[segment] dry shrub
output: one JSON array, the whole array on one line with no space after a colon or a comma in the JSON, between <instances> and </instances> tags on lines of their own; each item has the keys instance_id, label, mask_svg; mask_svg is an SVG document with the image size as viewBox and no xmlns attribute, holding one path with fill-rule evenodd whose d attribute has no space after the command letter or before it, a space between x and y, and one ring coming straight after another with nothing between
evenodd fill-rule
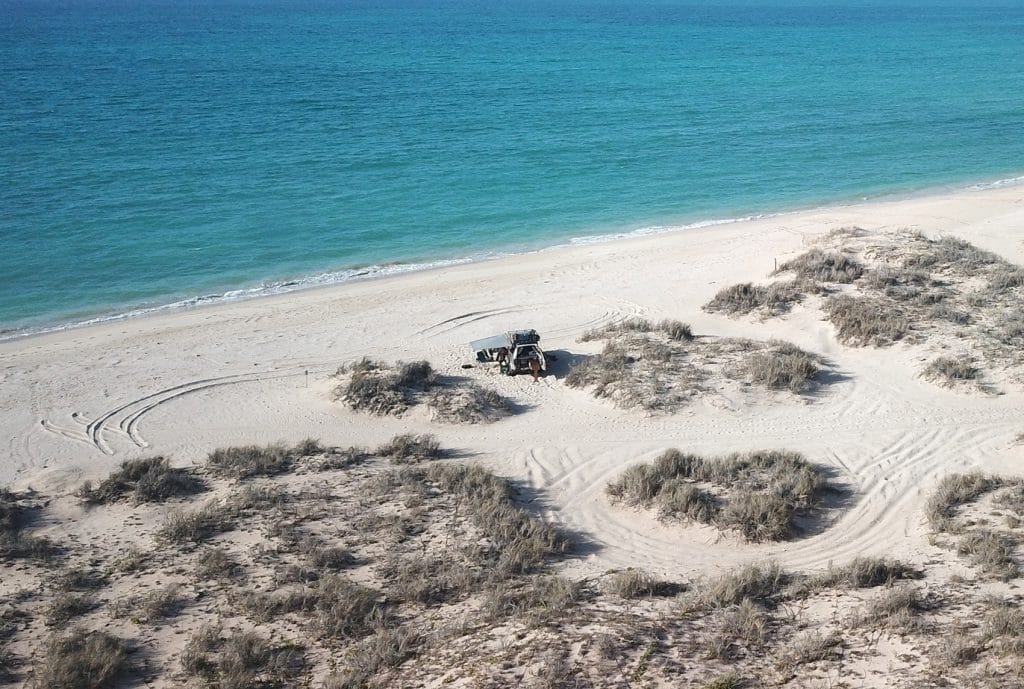
<instances>
[{"instance_id":1,"label":"dry shrub","mask_svg":"<svg viewBox=\"0 0 1024 689\"><path fill-rule=\"evenodd\" d=\"M446 387L435 390L431 395L427 403L434 415L434 419L446 423L490 423L510 415L513 410L510 401L495 391L470 383L454 387Z\"/></svg>"},{"instance_id":2,"label":"dry shrub","mask_svg":"<svg viewBox=\"0 0 1024 689\"><path fill-rule=\"evenodd\" d=\"M973 359L968 356L953 357L949 356L940 356L930 362L922 373L923 377L937 382L947 387L969 382L976 382L981 376L981 371L975 364Z\"/></svg>"},{"instance_id":3,"label":"dry shrub","mask_svg":"<svg viewBox=\"0 0 1024 689\"><path fill-rule=\"evenodd\" d=\"M116 618L127 618L138 624L157 625L177 616L184 608L187 601L183 594L181 584L171 584L165 587L143 594L117 600L111 606L111 615Z\"/></svg>"},{"instance_id":4,"label":"dry shrub","mask_svg":"<svg viewBox=\"0 0 1024 689\"><path fill-rule=\"evenodd\" d=\"M917 238L919 242L923 242L923 246L919 244L918 250L911 253L903 262L906 267L942 270L951 270L967 275L974 275L987 266L1004 263L997 255L977 247L964 240L948 236L935 240L928 240L922 237Z\"/></svg>"},{"instance_id":5,"label":"dry shrub","mask_svg":"<svg viewBox=\"0 0 1024 689\"><path fill-rule=\"evenodd\" d=\"M1015 550L1018 544L1015 539L1004 533L1000 533L987 529L977 529L964 534L957 543L957 550L959 554L969 556L972 563L980 568L984 573L1004 581L1008 581L1019 576L1020 568L1014 557Z\"/></svg>"},{"instance_id":6,"label":"dry shrub","mask_svg":"<svg viewBox=\"0 0 1024 689\"><path fill-rule=\"evenodd\" d=\"M657 329L665 333L671 341L690 341L695 339L690 325L677 320L666 319L658 322Z\"/></svg>"},{"instance_id":7,"label":"dry shrub","mask_svg":"<svg viewBox=\"0 0 1024 689\"><path fill-rule=\"evenodd\" d=\"M751 283L741 283L720 290L711 301L703 306L704 311L725 313L732 315L749 313L758 311L770 316L779 315L789 310L793 304L803 299L803 294L793 282L777 282L766 285L755 285Z\"/></svg>"},{"instance_id":8,"label":"dry shrub","mask_svg":"<svg viewBox=\"0 0 1024 689\"><path fill-rule=\"evenodd\" d=\"M478 466L452 465L434 465L426 475L442 490L451 494L467 508L472 523L485 537L487 545L480 548L476 554L477 561L488 570L492 578L499 579L532 572L540 568L548 557L565 554L574 550L576 544L570 535L555 525L540 520L514 503L512 484L506 479L497 476Z\"/></svg>"},{"instance_id":9,"label":"dry shrub","mask_svg":"<svg viewBox=\"0 0 1024 689\"><path fill-rule=\"evenodd\" d=\"M671 478L661 485L656 496L659 517L664 520L688 520L700 523L711 523L719 512L719 500L712 494L691 483L686 482L679 478Z\"/></svg>"},{"instance_id":10,"label":"dry shrub","mask_svg":"<svg viewBox=\"0 0 1024 689\"><path fill-rule=\"evenodd\" d=\"M813 283L851 283L859 278L864 272L864 267L853 257L843 253L831 251L827 252L815 248L797 257L780 265L777 272L794 272L800 280Z\"/></svg>"},{"instance_id":11,"label":"dry shrub","mask_svg":"<svg viewBox=\"0 0 1024 689\"><path fill-rule=\"evenodd\" d=\"M943 478L926 504L926 515L933 529L938 532L958 532L960 527L955 522L955 512L961 505L974 501L979 497L1004 485L1004 480L998 477L984 475L979 471L966 474L950 474Z\"/></svg>"},{"instance_id":12,"label":"dry shrub","mask_svg":"<svg viewBox=\"0 0 1024 689\"><path fill-rule=\"evenodd\" d=\"M854 626L878 628L897 629L908 631L920 629L924 626L919 616L931 607L919 588L906 584L886 589L868 602L864 609L853 617Z\"/></svg>"},{"instance_id":13,"label":"dry shrub","mask_svg":"<svg viewBox=\"0 0 1024 689\"><path fill-rule=\"evenodd\" d=\"M982 627L982 635L1000 653L1017 655L1024 654L1024 612L1015 601L997 601L995 605L986 612Z\"/></svg>"},{"instance_id":14,"label":"dry shrub","mask_svg":"<svg viewBox=\"0 0 1024 689\"><path fill-rule=\"evenodd\" d=\"M210 689L250 689L256 687L283 687L296 686L307 668L302 646L294 643L276 643L266 639L253 632L237 632L226 638L222 637L218 628L208 626L196 631L182 654L182 666L186 674L201 680L204 686Z\"/></svg>"},{"instance_id":15,"label":"dry shrub","mask_svg":"<svg viewBox=\"0 0 1024 689\"><path fill-rule=\"evenodd\" d=\"M743 677L737 671L730 671L717 677L704 685L703 689L743 689L749 685Z\"/></svg>"},{"instance_id":16,"label":"dry shrub","mask_svg":"<svg viewBox=\"0 0 1024 689\"><path fill-rule=\"evenodd\" d=\"M1019 355L1021 344L1024 340L1024 308L1013 308L1000 314L994 326L988 332L998 343L1014 347Z\"/></svg>"},{"instance_id":17,"label":"dry shrub","mask_svg":"<svg viewBox=\"0 0 1024 689\"><path fill-rule=\"evenodd\" d=\"M440 444L432 434L401 434L395 436L387 443L377 448L377 454L384 457L389 457L394 464L407 464L417 462L426 459L435 459L441 456Z\"/></svg>"},{"instance_id":18,"label":"dry shrub","mask_svg":"<svg viewBox=\"0 0 1024 689\"><path fill-rule=\"evenodd\" d=\"M817 630L809 630L796 636L787 642L780 658L779 665L791 672L794 667L829 659L839 654L844 644L842 635L834 631L827 633Z\"/></svg>"},{"instance_id":19,"label":"dry shrub","mask_svg":"<svg viewBox=\"0 0 1024 689\"><path fill-rule=\"evenodd\" d=\"M990 274L988 290L998 293L1003 293L1016 288L1024 286L1024 269L1017 266L1007 265L1001 265Z\"/></svg>"},{"instance_id":20,"label":"dry shrub","mask_svg":"<svg viewBox=\"0 0 1024 689\"><path fill-rule=\"evenodd\" d=\"M72 620L87 614L99 606L98 600L91 594L75 594L63 592L56 596L51 602L46 612L46 623L51 626L63 625Z\"/></svg>"},{"instance_id":21,"label":"dry shrub","mask_svg":"<svg viewBox=\"0 0 1024 689\"><path fill-rule=\"evenodd\" d=\"M608 592L625 599L635 599L665 596L674 596L685 589L682 585L672 582L661 581L642 570L632 568L613 573L605 582L605 587Z\"/></svg>"},{"instance_id":22,"label":"dry shrub","mask_svg":"<svg viewBox=\"0 0 1024 689\"><path fill-rule=\"evenodd\" d=\"M200 580L229 578L239 575L241 571L241 566L227 551L221 548L211 548L202 552L196 559L196 574Z\"/></svg>"},{"instance_id":23,"label":"dry shrub","mask_svg":"<svg viewBox=\"0 0 1024 689\"><path fill-rule=\"evenodd\" d=\"M235 514L234 510L215 501L211 501L204 506L194 511L183 511L170 515L156 534L159 540L171 543L186 544L196 544L201 543L219 534L235 528Z\"/></svg>"},{"instance_id":24,"label":"dry shrub","mask_svg":"<svg viewBox=\"0 0 1024 689\"><path fill-rule=\"evenodd\" d=\"M369 412L378 415L400 415L418 400L419 394L429 391L436 381L436 375L428 361L420 361L405 363L399 362L394 370L380 362L365 358L348 369L340 369L339 374L350 373L348 381L335 388L335 397L348 403L352 409Z\"/></svg>"},{"instance_id":25,"label":"dry shrub","mask_svg":"<svg viewBox=\"0 0 1024 689\"><path fill-rule=\"evenodd\" d=\"M536 575L524 581L510 582L503 586L490 588L480 610L486 619L492 621L509 618L520 620L540 620L556 618L574 606L581 598L583 591L581 584L557 575Z\"/></svg>"},{"instance_id":26,"label":"dry shrub","mask_svg":"<svg viewBox=\"0 0 1024 689\"><path fill-rule=\"evenodd\" d=\"M734 529L750 542L779 541L794 535L796 528L794 521L796 506L792 501L783 496L767 493L740 490L731 496L719 513L716 521L721 528Z\"/></svg>"},{"instance_id":27,"label":"dry shrub","mask_svg":"<svg viewBox=\"0 0 1024 689\"><path fill-rule=\"evenodd\" d=\"M238 479L245 479L257 476L273 476L290 471L298 458L321 453L326 450L315 440L307 439L292 447L281 444L275 444L264 446L247 446L217 449L208 456L207 466L213 473Z\"/></svg>"},{"instance_id":28,"label":"dry shrub","mask_svg":"<svg viewBox=\"0 0 1024 689\"><path fill-rule=\"evenodd\" d=\"M909 321L895 303L876 298L841 295L826 300L824 307L829 319L836 328L838 339L843 343L855 346L886 346L901 339L909 332L910 326Z\"/></svg>"},{"instance_id":29,"label":"dry shrub","mask_svg":"<svg viewBox=\"0 0 1024 689\"><path fill-rule=\"evenodd\" d=\"M91 482L87 482L75 493L87 503L94 504L105 504L126 498L137 504L151 502L162 502L174 497L187 496L201 492L207 488L190 470L183 468L172 468L167 458L161 456L124 461L119 468L93 489Z\"/></svg>"},{"instance_id":30,"label":"dry shrub","mask_svg":"<svg viewBox=\"0 0 1024 689\"><path fill-rule=\"evenodd\" d=\"M891 558L859 556L843 566L830 565L827 571L811 577L805 584L806 589L812 591L824 588L868 588L889 585L898 580L919 579L924 575L919 569Z\"/></svg>"},{"instance_id":31,"label":"dry shrub","mask_svg":"<svg viewBox=\"0 0 1024 689\"><path fill-rule=\"evenodd\" d=\"M106 575L93 569L73 568L58 573L53 580L56 588L62 591L94 591L109 585L109 580Z\"/></svg>"},{"instance_id":32,"label":"dry shrub","mask_svg":"<svg viewBox=\"0 0 1024 689\"><path fill-rule=\"evenodd\" d=\"M761 451L709 459L669 449L649 464L633 464L605 487L610 498L634 506L649 507L656 503L663 519L686 518L705 523L713 522L723 529L735 529L748 540L756 542L788 538L798 533L796 519L820 504L826 491L830 489L823 469L808 462L796 452ZM720 498L701 491L693 482L708 483L729 492Z\"/></svg>"},{"instance_id":33,"label":"dry shrub","mask_svg":"<svg viewBox=\"0 0 1024 689\"><path fill-rule=\"evenodd\" d=\"M930 657L932 664L940 668L951 670L963 667L976 661L984 650L985 643L983 639L960 631L952 633L945 634L931 650Z\"/></svg>"},{"instance_id":34,"label":"dry shrub","mask_svg":"<svg viewBox=\"0 0 1024 689\"><path fill-rule=\"evenodd\" d=\"M774 561L761 564L752 563L718 576L702 578L694 585L693 589L682 601L684 610L698 612L707 611L737 605L748 599L766 607L774 607L783 599L785 590L792 577Z\"/></svg>"},{"instance_id":35,"label":"dry shrub","mask_svg":"<svg viewBox=\"0 0 1024 689\"><path fill-rule=\"evenodd\" d=\"M927 318L931 320L947 321L954 324L961 325L967 325L973 321L971 314L947 302L941 302L931 306L926 313Z\"/></svg>"},{"instance_id":36,"label":"dry shrub","mask_svg":"<svg viewBox=\"0 0 1024 689\"><path fill-rule=\"evenodd\" d=\"M328 677L324 685L325 689L361 689L368 686L382 686L387 678L386 671L396 667L417 654L424 641L418 632L406 627L378 629L374 634L359 642L346 656L346 668Z\"/></svg>"},{"instance_id":37,"label":"dry shrub","mask_svg":"<svg viewBox=\"0 0 1024 689\"><path fill-rule=\"evenodd\" d=\"M705 634L703 643L708 657L726 660L742 657L741 651L748 653L759 651L763 648L767 633L768 617L763 610L747 597L739 603L726 609L719 609L710 621L708 630Z\"/></svg>"},{"instance_id":38,"label":"dry shrub","mask_svg":"<svg viewBox=\"0 0 1024 689\"><path fill-rule=\"evenodd\" d=\"M419 556L392 557L385 561L379 568L381 575L388 583L388 595L402 601L433 605L462 599L477 590L482 579L482 573L468 567L457 559L449 556Z\"/></svg>"},{"instance_id":39,"label":"dry shrub","mask_svg":"<svg viewBox=\"0 0 1024 689\"><path fill-rule=\"evenodd\" d=\"M316 625L320 633L334 639L354 639L364 636L387 620L388 613L380 592L339 575L333 575L317 581L316 592Z\"/></svg>"},{"instance_id":40,"label":"dry shrub","mask_svg":"<svg viewBox=\"0 0 1024 689\"><path fill-rule=\"evenodd\" d=\"M749 382L774 390L787 389L796 394L805 391L820 372L819 364L820 358L795 346L788 343L772 342L770 349L754 352L747 356L740 365L740 371Z\"/></svg>"},{"instance_id":41,"label":"dry shrub","mask_svg":"<svg viewBox=\"0 0 1024 689\"><path fill-rule=\"evenodd\" d=\"M81 628L74 628L67 635L51 637L47 644L45 654L35 666L27 685L33 689L106 689L114 686L120 677L131 671L132 667L129 657L130 650L125 640L101 631L87 631Z\"/></svg>"}]
</instances>

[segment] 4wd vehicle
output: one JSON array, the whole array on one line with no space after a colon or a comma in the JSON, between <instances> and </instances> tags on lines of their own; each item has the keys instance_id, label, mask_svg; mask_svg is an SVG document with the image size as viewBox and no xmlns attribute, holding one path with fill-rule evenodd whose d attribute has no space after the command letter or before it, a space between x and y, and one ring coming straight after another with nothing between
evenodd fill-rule
<instances>
[{"instance_id":1,"label":"4wd vehicle","mask_svg":"<svg viewBox=\"0 0 1024 689\"><path fill-rule=\"evenodd\" d=\"M539 345L540 338L535 329L517 330L471 342L470 347L475 351L477 360L482 362L497 361L501 366L501 371L510 375L531 372L531 362L535 362L539 367L539 372L542 376L547 370L547 357Z\"/></svg>"}]
</instances>

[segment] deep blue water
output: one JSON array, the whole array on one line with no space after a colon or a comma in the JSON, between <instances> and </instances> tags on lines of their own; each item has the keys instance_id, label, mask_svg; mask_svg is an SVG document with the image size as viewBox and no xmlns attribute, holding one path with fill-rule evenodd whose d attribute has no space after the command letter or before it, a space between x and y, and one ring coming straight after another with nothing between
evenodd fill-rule
<instances>
[{"instance_id":1,"label":"deep blue water","mask_svg":"<svg viewBox=\"0 0 1024 689\"><path fill-rule=\"evenodd\" d=\"M1016 176L1024 169L1024 2L736 0L727 3L683 0L386 0L379 2L251 0L0 0L0 329L49 326L236 290L271 289L283 282L335 280L376 265L421 263L536 248L585 236L746 215Z\"/></svg>"}]
</instances>

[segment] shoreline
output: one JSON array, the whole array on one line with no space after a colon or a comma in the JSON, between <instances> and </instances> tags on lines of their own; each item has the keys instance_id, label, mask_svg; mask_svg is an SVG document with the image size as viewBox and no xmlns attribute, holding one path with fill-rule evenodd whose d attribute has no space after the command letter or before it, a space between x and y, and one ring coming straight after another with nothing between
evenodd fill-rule
<instances>
[{"instance_id":1,"label":"shoreline","mask_svg":"<svg viewBox=\"0 0 1024 689\"><path fill-rule=\"evenodd\" d=\"M999 395L940 387L921 375L935 356L960 352L956 332L918 343L903 341L883 349L842 345L817 296L809 295L781 317L728 316L701 309L725 286L770 280L774 266L803 253L831 230L858 225L873 234L916 228L930 237L955 236L1024 265L1024 184L997 188L786 214L775 217L552 250L226 304L217 304L0 342L0 383L4 390L0 432L7 440L0 485L50 494L72 506L84 481L101 481L126 460L163 457L176 467L201 467L215 449L317 440L325 447L378 448L400 434L431 435L461 463L468 460L547 496L537 513L546 520L594 537L601 550L564 568L565 574L584 578L642 561L654 572L686 577L770 558L787 567L810 571L859 554L885 553L919 563L933 556L922 517L928 496L945 475L974 471L1022 476L1024 381L1017 371L990 370ZM651 460L670 448L707 456L762 450L791 450L833 471L854 498L822 533L800 540L736 547L700 529L683 529L607 501L605 485L632 463ZM582 333L632 319L683 321L707 343L724 338L786 342L825 359L834 374L821 392L804 396L729 385L708 391L669 415L622 408L565 382L570 367L602 351L601 341L581 341ZM385 363L427 361L442 379L473 382L508 399L520 412L491 424L448 424L418 406L399 416L376 416L350 409L334 397L337 369L366 357ZM557 356L552 372L535 383L527 376L509 377L476 362L468 342L524 326L538 330L544 350ZM144 517L157 524L163 513Z\"/></svg>"},{"instance_id":2,"label":"shoreline","mask_svg":"<svg viewBox=\"0 0 1024 689\"><path fill-rule=\"evenodd\" d=\"M966 185L946 185L921 189L910 193L885 194L846 203L829 203L804 208L758 213L744 216L706 219L683 224L654 225L623 232L575 236L555 244L522 251L499 252L440 259L419 263L387 263L352 267L274 282L260 286L234 289L219 293L191 296L167 303L133 308L115 313L103 314L83 320L28 327L0 328L0 344L49 334L78 330L90 327L188 311L199 308L223 306L319 290L466 265L474 265L584 246L616 242L780 218L804 213L836 211L874 204L928 199L1024 185L1024 174Z\"/></svg>"}]
</instances>

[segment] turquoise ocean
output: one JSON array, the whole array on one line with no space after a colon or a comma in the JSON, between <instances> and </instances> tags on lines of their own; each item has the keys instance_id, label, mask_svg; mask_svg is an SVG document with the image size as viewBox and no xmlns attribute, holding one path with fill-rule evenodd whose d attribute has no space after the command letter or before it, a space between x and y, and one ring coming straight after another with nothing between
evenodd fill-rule
<instances>
[{"instance_id":1,"label":"turquoise ocean","mask_svg":"<svg viewBox=\"0 0 1024 689\"><path fill-rule=\"evenodd\" d=\"M1024 175L1024 2L1000 0L721 0L336 0L0 0L0 328L5 336L142 311L275 292L448 262L521 252L602 237L936 189L995 183Z\"/></svg>"}]
</instances>

